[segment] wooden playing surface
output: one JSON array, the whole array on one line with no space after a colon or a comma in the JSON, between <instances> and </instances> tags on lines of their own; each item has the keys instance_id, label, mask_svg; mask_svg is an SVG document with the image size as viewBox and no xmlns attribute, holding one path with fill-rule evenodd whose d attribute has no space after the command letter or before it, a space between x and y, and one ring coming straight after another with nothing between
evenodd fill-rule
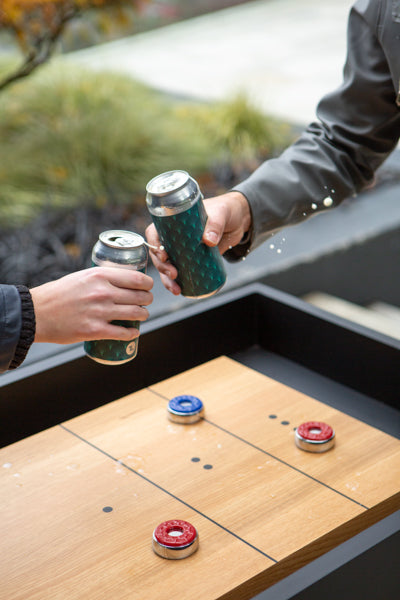
<instances>
[{"instance_id":1,"label":"wooden playing surface","mask_svg":"<svg viewBox=\"0 0 400 600\"><path fill-rule=\"evenodd\" d=\"M0 528L0 599L160 600L179 597L185 600L248 599L400 507L400 441L228 358L221 357L0 450L1 523ZM159 523L174 518L187 520L199 530L200 549L188 558L179 561L160 558L151 549L152 532ZM310 419L328 422L336 431L336 447L324 454L310 454L295 447L294 427ZM167 420L167 401L180 393L201 397L205 407L205 419L193 425L178 425Z\"/></svg>"}]
</instances>

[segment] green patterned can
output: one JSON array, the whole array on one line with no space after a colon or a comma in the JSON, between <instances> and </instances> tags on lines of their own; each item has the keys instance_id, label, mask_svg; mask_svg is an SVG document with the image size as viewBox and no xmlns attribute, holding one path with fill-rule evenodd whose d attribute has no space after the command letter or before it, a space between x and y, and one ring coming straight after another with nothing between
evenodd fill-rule
<instances>
[{"instance_id":1,"label":"green patterned can","mask_svg":"<svg viewBox=\"0 0 400 600\"><path fill-rule=\"evenodd\" d=\"M101 233L92 251L92 266L103 266L137 270L146 273L148 254L144 238L140 235L129 231L119 230L110 230ZM137 355L138 345L138 337L130 341L112 340L102 340L88 341L84 343L84 349L87 355L97 362L110 365L120 365L132 360ZM112 321L113 324L128 327L134 327L139 329L140 321L125 321Z\"/></svg>"},{"instance_id":2,"label":"green patterned can","mask_svg":"<svg viewBox=\"0 0 400 600\"><path fill-rule=\"evenodd\" d=\"M178 269L177 283L181 286L182 295L193 298L203 298L215 294L225 284L226 276L222 258L217 247L210 248L201 241L207 218L203 202L203 197L197 183L186 171L177 170L160 174L151 180L146 187L146 203L159 236L172 264Z\"/></svg>"}]
</instances>

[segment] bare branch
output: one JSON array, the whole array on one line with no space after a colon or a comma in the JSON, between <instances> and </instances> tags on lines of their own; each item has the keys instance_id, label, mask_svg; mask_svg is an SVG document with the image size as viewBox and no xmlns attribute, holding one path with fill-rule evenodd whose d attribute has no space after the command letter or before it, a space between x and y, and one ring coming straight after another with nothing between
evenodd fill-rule
<instances>
[{"instance_id":1,"label":"bare branch","mask_svg":"<svg viewBox=\"0 0 400 600\"><path fill-rule=\"evenodd\" d=\"M69 21L76 17L81 10L73 3L69 3L59 15L59 19L52 30L47 30L42 36L38 37L33 48L29 50L23 63L12 73L4 78L0 83L0 92L13 83L29 75L41 65L47 62L50 58L57 42Z\"/></svg>"}]
</instances>

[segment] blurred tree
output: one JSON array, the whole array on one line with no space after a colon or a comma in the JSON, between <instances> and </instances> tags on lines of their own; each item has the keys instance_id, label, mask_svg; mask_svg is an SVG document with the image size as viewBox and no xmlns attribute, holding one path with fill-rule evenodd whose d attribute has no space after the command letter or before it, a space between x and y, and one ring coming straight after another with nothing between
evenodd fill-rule
<instances>
[{"instance_id":1,"label":"blurred tree","mask_svg":"<svg viewBox=\"0 0 400 600\"><path fill-rule=\"evenodd\" d=\"M15 70L0 81L0 91L17 80L27 76L39 66L49 60L61 35L67 24L83 12L90 9L96 9L109 12L107 13L114 18L123 17L121 10L123 6L142 6L144 0L0 0L0 27L10 31L15 37L24 57L22 62Z\"/></svg>"}]
</instances>

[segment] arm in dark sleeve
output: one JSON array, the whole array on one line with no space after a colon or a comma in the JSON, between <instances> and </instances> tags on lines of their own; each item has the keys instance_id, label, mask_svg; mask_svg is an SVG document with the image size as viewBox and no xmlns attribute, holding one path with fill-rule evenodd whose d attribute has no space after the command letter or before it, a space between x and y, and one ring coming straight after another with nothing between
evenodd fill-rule
<instances>
[{"instance_id":1,"label":"arm in dark sleeve","mask_svg":"<svg viewBox=\"0 0 400 600\"><path fill-rule=\"evenodd\" d=\"M334 92L325 96L318 105L317 114L319 121L310 124L298 140L279 157L265 162L246 180L235 188L247 197L252 214L252 229L249 241L236 247L227 258L236 259L264 242L271 234L288 225L296 224L319 211L338 204L345 198L355 194L373 181L375 171L395 147L400 135L400 111L396 103L396 92L387 59L378 37L378 2L357 2L360 10L353 8L350 14L348 26L348 50L342 85Z\"/></svg>"},{"instance_id":2,"label":"arm in dark sleeve","mask_svg":"<svg viewBox=\"0 0 400 600\"><path fill-rule=\"evenodd\" d=\"M35 321L33 305L29 290L23 286L0 285L0 372L18 367L23 361L33 341L35 333Z\"/></svg>"}]
</instances>

